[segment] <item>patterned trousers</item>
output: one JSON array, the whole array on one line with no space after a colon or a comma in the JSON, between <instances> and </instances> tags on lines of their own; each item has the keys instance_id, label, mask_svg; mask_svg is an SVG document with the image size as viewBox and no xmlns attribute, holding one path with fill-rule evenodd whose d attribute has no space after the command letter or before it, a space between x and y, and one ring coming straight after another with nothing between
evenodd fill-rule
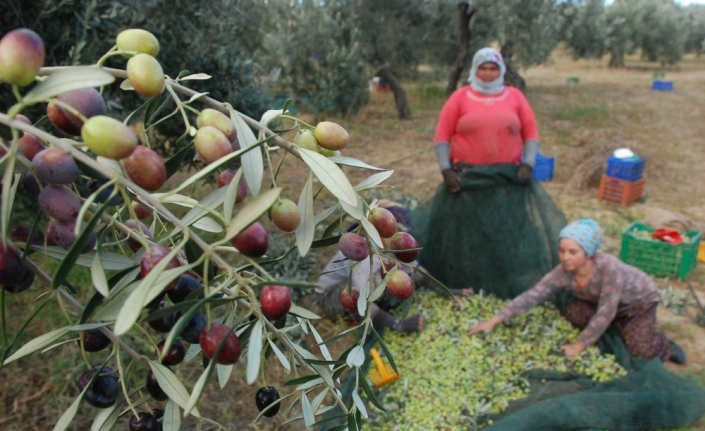
<instances>
[{"instance_id":1,"label":"patterned trousers","mask_svg":"<svg viewBox=\"0 0 705 431\"><path fill-rule=\"evenodd\" d=\"M618 312L612 324L618 329L625 342L627 349L632 356L646 358L658 357L663 361L667 361L670 355L670 342L664 334L656 331L656 312L658 303L654 302L641 305L633 306L625 310ZM563 314L570 322L579 327L585 327L596 313L597 307L596 303L576 299L566 307Z\"/></svg>"}]
</instances>

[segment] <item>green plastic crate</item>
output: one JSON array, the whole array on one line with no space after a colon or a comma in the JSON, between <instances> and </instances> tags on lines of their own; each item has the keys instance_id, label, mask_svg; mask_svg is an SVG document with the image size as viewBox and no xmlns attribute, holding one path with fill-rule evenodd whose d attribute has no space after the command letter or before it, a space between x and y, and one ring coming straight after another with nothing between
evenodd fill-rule
<instances>
[{"instance_id":1,"label":"green plastic crate","mask_svg":"<svg viewBox=\"0 0 705 431\"><path fill-rule=\"evenodd\" d=\"M694 269L697 263L697 257L701 236L700 231L690 231L684 234L684 241L680 244L674 245L651 238L651 235L655 229L643 223L634 222L623 233L621 246L620 257L622 261L639 268L645 272L656 276L667 277L676 277L683 280Z\"/></svg>"}]
</instances>

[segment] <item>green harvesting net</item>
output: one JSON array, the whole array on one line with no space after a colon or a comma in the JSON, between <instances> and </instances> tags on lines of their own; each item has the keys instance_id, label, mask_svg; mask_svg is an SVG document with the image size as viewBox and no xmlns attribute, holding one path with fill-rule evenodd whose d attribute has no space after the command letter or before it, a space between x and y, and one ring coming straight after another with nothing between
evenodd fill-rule
<instances>
[{"instance_id":1,"label":"green harvesting net","mask_svg":"<svg viewBox=\"0 0 705 431\"><path fill-rule=\"evenodd\" d=\"M564 215L539 183L533 181L527 185L521 184L516 174L516 165L475 166L463 174L460 183L462 192L450 195L441 184L433 199L412 211L414 234L422 248L419 262L449 288L471 287L476 291L482 290L502 298L511 298L529 288L558 263L557 256L557 240L559 231L567 224Z\"/></svg>"}]
</instances>

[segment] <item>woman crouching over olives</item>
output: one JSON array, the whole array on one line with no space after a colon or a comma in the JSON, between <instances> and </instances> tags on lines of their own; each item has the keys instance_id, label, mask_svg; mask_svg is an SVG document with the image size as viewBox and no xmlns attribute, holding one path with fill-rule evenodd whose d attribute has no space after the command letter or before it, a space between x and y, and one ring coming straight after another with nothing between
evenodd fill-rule
<instances>
[{"instance_id":1,"label":"woman crouching over olives","mask_svg":"<svg viewBox=\"0 0 705 431\"><path fill-rule=\"evenodd\" d=\"M595 252L602 242L603 234L597 222L591 219L583 219L572 223L562 229L559 235L559 265L543 277L534 287L518 296L493 317L470 328L468 336L481 331L488 332L501 322L506 322L548 299L559 292L568 291L576 298L566 306L563 314L572 324L584 328L576 343L563 345L561 349L570 357L575 356L594 344L612 323L618 329L630 354L635 357L649 358L658 357L663 361L669 360L677 364L684 364L687 358L681 347L671 341L662 333L656 331L656 313L660 298L658 287L650 277L639 269L624 263L615 256Z\"/></svg>"}]
</instances>

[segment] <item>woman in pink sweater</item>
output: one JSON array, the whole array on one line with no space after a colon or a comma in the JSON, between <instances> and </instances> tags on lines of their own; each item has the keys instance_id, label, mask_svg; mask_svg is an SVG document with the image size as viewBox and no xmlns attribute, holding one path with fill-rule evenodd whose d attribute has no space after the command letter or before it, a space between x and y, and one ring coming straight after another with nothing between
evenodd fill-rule
<instances>
[{"instance_id":1,"label":"woman in pink sweater","mask_svg":"<svg viewBox=\"0 0 705 431\"><path fill-rule=\"evenodd\" d=\"M575 356L596 343L610 325L615 325L625 342L627 349L632 356L648 358L658 357L663 361L669 360L682 365L687 361L683 350L662 333L656 331L656 312L660 299L658 287L650 277L639 269L624 263L614 256L595 252L602 241L602 230L593 219L582 219L567 226L559 233L559 256L561 264L547 274L531 289L518 296L492 318L473 327L468 332L469 336L478 332L488 332L501 322L505 323L562 291L569 291L575 298L562 313L570 322L583 329L576 342L563 345L561 349L569 356Z\"/></svg>"},{"instance_id":2,"label":"woman in pink sweater","mask_svg":"<svg viewBox=\"0 0 705 431\"><path fill-rule=\"evenodd\" d=\"M456 90L448 100L441 111L434 139L435 151L448 191L452 193L460 192L458 172L475 165L514 164L518 167L517 174L520 180L525 183L530 181L539 146L539 137L536 119L532 109L522 92L515 88L504 85L505 64L500 53L492 48L484 48L475 53L470 74L470 85ZM526 154L522 163L522 151Z\"/></svg>"},{"instance_id":3,"label":"woman in pink sweater","mask_svg":"<svg viewBox=\"0 0 705 431\"><path fill-rule=\"evenodd\" d=\"M566 222L565 216L538 182L531 180L539 145L539 135L535 115L525 96L518 89L504 85L505 64L500 53L492 48L483 48L474 55L468 85L456 90L441 109L434 140L434 148L444 183L440 185L431 203L413 212L419 227L417 239L422 247L419 262L439 280L451 288L471 288L476 292L480 290L505 298L512 298L529 288L558 263L555 237Z\"/></svg>"}]
</instances>

